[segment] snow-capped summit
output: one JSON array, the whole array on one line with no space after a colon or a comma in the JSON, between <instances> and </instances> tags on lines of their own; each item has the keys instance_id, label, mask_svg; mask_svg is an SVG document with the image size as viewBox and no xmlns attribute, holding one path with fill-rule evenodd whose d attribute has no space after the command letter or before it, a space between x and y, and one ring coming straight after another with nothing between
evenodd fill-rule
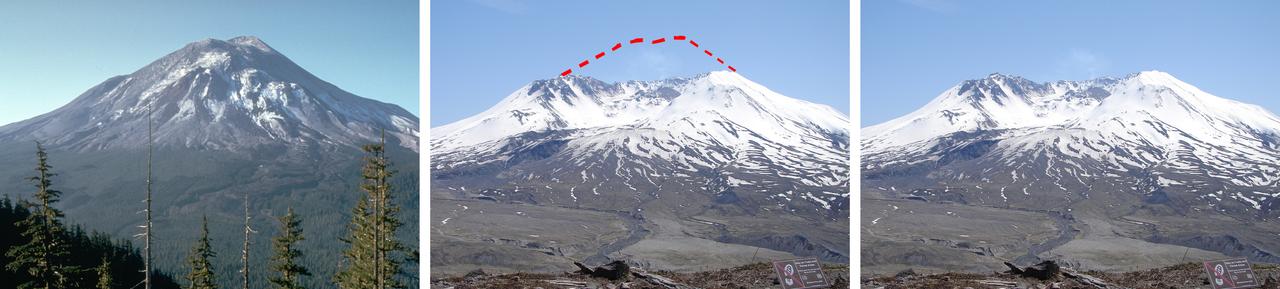
<instances>
[{"instance_id":1,"label":"snow-capped summit","mask_svg":"<svg viewBox=\"0 0 1280 289\"><path fill-rule=\"evenodd\" d=\"M227 42L237 44L243 47L252 47L266 53L274 53L275 51L268 45L256 36L240 36L234 38L228 39Z\"/></svg>"},{"instance_id":2,"label":"snow-capped summit","mask_svg":"<svg viewBox=\"0 0 1280 289\"><path fill-rule=\"evenodd\" d=\"M534 81L520 88L486 111L459 121L432 129L434 149L446 149L473 145L531 131L624 128L653 128L676 129L696 119L700 124L725 119L756 133L767 135L779 141L806 130L828 133L843 133L848 118L829 107L783 96L745 78L739 74L727 71L715 71L687 78L676 78L653 81L632 81L610 84L590 77L574 75Z\"/></svg>"},{"instance_id":3,"label":"snow-capped summit","mask_svg":"<svg viewBox=\"0 0 1280 289\"><path fill-rule=\"evenodd\" d=\"M556 188L536 201L572 204L595 203L606 208L635 206L618 200L641 200L665 198L668 194L707 195L720 201L761 206L767 203L823 216L847 212L848 150L847 116L830 107L784 96L731 71L715 71L685 78L608 83L584 76L567 76L530 82L482 113L431 130L433 173L436 185L527 192Z\"/></svg>"},{"instance_id":4,"label":"snow-capped summit","mask_svg":"<svg viewBox=\"0 0 1280 289\"><path fill-rule=\"evenodd\" d=\"M961 82L916 111L890 121L862 128L864 178L885 180L881 186L912 189L915 183L959 185L978 184L970 197L1003 202L1018 202L1005 192L1005 188L1029 187L1036 189L1022 194L1069 195L1098 191L1100 187L1115 186L1107 192L1154 196L1153 200L1223 204L1223 200L1233 199L1237 208L1252 208L1266 212L1268 208L1280 208L1280 197L1268 192L1280 183L1280 118L1263 108L1210 94L1163 71L1145 71L1117 78L1037 83L1017 77L993 74L985 78ZM998 199L983 195L999 191Z\"/></svg>"},{"instance_id":5,"label":"snow-capped summit","mask_svg":"<svg viewBox=\"0 0 1280 289\"><path fill-rule=\"evenodd\" d=\"M207 149L226 149L264 145L285 144L307 147L355 147L377 139L384 129L390 143L416 151L418 146L417 117L397 106L353 95L311 74L257 37L242 36L226 40L206 39L190 43L130 74L113 77L90 89L66 105L52 112L0 128L0 141L40 139L51 145L76 150L141 147L146 143L145 134L148 113L154 121L156 141L159 146Z\"/></svg>"},{"instance_id":6,"label":"snow-capped summit","mask_svg":"<svg viewBox=\"0 0 1280 289\"><path fill-rule=\"evenodd\" d=\"M1104 78L1082 81L1062 81L1046 83L1036 83L1019 77L994 74L982 79L965 81L947 90L920 109L891 121L863 128L864 148L879 149L926 140L949 133L1024 128L1081 128L1095 130L1119 123L1144 121L1149 118L1173 124L1194 137L1209 138L1223 137L1244 127L1265 132L1276 132L1275 128L1280 128L1280 119L1261 108L1212 95L1180 80L1167 73L1158 71L1145 71L1118 78Z\"/></svg>"}]
</instances>

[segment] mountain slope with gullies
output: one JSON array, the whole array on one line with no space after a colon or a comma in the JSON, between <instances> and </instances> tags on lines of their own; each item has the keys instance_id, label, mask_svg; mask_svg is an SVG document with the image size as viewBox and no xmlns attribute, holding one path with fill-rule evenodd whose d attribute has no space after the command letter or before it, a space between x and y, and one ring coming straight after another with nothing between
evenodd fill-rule
<instances>
[{"instance_id":1,"label":"mountain slope with gullies","mask_svg":"<svg viewBox=\"0 0 1280 289\"><path fill-rule=\"evenodd\" d=\"M1052 256L1067 256L1103 268L1171 265L1175 258L1162 255L1200 250L1203 256L1247 256L1258 261L1280 262L1280 224L1280 190L1280 117L1258 106L1218 97L1160 71L1146 71L1121 77L1039 83L1014 76L993 74L981 79L965 81L949 89L918 110L892 120L862 128L862 185L866 207L862 222L873 232L891 228L884 221L919 219L928 214L899 212L901 201L926 202L931 206L985 210L992 216L1029 213L1046 217L1046 232L1054 237L1030 237L979 246L988 251L1008 251L1005 256L1025 261ZM963 236L918 232L877 239L888 244L911 238L935 239L946 250L970 250L953 245L967 240ZM892 256L899 252L880 257L881 264L912 263ZM1125 261L1104 260L1120 256L1133 257Z\"/></svg>"},{"instance_id":2,"label":"mountain slope with gullies","mask_svg":"<svg viewBox=\"0 0 1280 289\"><path fill-rule=\"evenodd\" d=\"M355 146L378 137L381 129L388 131L393 144L413 150L417 149L417 118L402 108L351 94L311 74L257 38L245 36L227 40L207 39L192 43L130 74L113 77L90 89L66 105L46 114L0 127L0 142L39 139L51 145L80 151L145 147L146 138L136 138L139 128L145 130L148 111L155 126L155 142L162 147L229 150L287 142L299 146Z\"/></svg>"},{"instance_id":3,"label":"mountain slope with gullies","mask_svg":"<svg viewBox=\"0 0 1280 289\"><path fill-rule=\"evenodd\" d=\"M215 252L222 253L215 260L221 284L233 284L241 243L244 195L248 195L254 230L253 265L265 269L271 237L280 227L274 219L292 205L303 217L307 240L302 243L306 262L317 276L331 276L337 266L346 219L360 194L361 145L379 142L385 133L389 156L398 172L395 182L405 224L417 224L418 118L402 107L354 95L312 74L258 38L247 35L226 40L208 39L192 42L130 74L113 77L93 87L60 108L26 120L0 126L0 193L26 197L32 190L24 180L34 162L34 141L41 141L49 151L50 162L57 174L54 185L65 192L61 204L69 216L88 227L125 239L140 232L147 165L148 119L154 131L154 210L156 258L161 268L169 272L184 272L183 261L197 236L201 215L208 215ZM416 226L406 226L401 238L416 248ZM309 285L314 288L331 288L328 278L311 278Z\"/></svg>"},{"instance_id":4,"label":"mountain slope with gullies","mask_svg":"<svg viewBox=\"0 0 1280 289\"><path fill-rule=\"evenodd\" d=\"M529 242L545 248L547 243L528 236L497 236L458 222L466 218L485 219L472 203L487 202L485 206L554 208L590 215L601 213L615 215L605 228L586 228L589 233L603 236L554 246L548 253L555 257L589 257L592 262L625 255L654 258L654 263L670 268L693 268L716 258L737 260L737 252L706 252L708 260L673 260L667 255L691 250L677 246L665 252L653 252L670 243L688 239L688 249L725 244L731 251L763 248L779 255L810 255L847 263L847 229L838 226L848 221L848 117L833 108L781 95L732 71L715 71L690 77L610 83L583 76L570 76L534 81L520 88L484 112L431 130L433 199L446 201L434 203L433 225L449 228L461 247L491 239L507 239L513 250L539 251L528 246ZM459 253L438 265L486 266L495 263L471 258L475 254ZM521 264L494 267L522 268Z\"/></svg>"}]
</instances>

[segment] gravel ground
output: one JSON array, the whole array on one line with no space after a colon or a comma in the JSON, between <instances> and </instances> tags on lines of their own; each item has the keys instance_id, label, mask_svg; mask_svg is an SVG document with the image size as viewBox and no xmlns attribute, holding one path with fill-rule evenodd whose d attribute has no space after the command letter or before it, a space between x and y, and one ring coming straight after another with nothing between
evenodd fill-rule
<instances>
[{"instance_id":1,"label":"gravel ground","mask_svg":"<svg viewBox=\"0 0 1280 289\"><path fill-rule=\"evenodd\" d=\"M471 289L506 288L524 288L528 289L539 288L547 289L560 288L588 288L595 289L612 288L655 289L663 287L636 278L614 281L589 277L584 275L573 273L544 274L514 273L516 274L484 275L475 274L468 277L450 277L431 281L432 288ZM731 268L710 271L687 273L680 273L661 271L655 271L650 273L669 278L676 282L702 289L754 289L779 288L770 265L765 262ZM832 284L831 289L842 289L849 288L849 266L842 264L824 264L824 270ZM580 285L564 284L569 282L579 282Z\"/></svg>"},{"instance_id":2,"label":"gravel ground","mask_svg":"<svg viewBox=\"0 0 1280 289\"><path fill-rule=\"evenodd\" d=\"M1079 280L1062 276L1048 280L1025 278L1006 273L981 274L965 273L948 273L928 275L919 275L904 271L893 276L881 276L861 279L861 288L881 288L885 289L914 288L924 289L983 288L1098 288L1084 283ZM1093 271L1082 273L1095 277L1120 288L1147 289L1191 289L1210 288L1207 277L1199 263L1186 263L1168 267L1121 273L1109 273ZM1253 264L1253 268L1263 286L1258 287L1264 289L1277 289L1280 284L1280 266L1269 264Z\"/></svg>"}]
</instances>

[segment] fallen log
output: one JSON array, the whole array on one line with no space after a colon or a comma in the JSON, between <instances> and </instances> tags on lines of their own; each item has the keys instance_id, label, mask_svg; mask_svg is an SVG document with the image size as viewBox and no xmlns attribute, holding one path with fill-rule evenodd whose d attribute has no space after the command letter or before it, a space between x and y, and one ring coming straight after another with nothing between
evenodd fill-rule
<instances>
[{"instance_id":1,"label":"fallen log","mask_svg":"<svg viewBox=\"0 0 1280 289\"><path fill-rule=\"evenodd\" d=\"M588 287L590 284L586 282L558 279L552 280L546 280L546 282L555 285L583 288Z\"/></svg>"},{"instance_id":2,"label":"fallen log","mask_svg":"<svg viewBox=\"0 0 1280 289\"><path fill-rule=\"evenodd\" d=\"M1041 280L1048 280L1057 277L1061 271L1061 267L1055 262L1051 260L1047 260L1035 265L1024 268L1023 276L1035 278Z\"/></svg>"},{"instance_id":3,"label":"fallen log","mask_svg":"<svg viewBox=\"0 0 1280 289\"><path fill-rule=\"evenodd\" d=\"M976 282L980 284L991 286L1004 287L1017 287L1018 284L1016 282L1000 280L988 279L986 280L977 280Z\"/></svg>"},{"instance_id":4,"label":"fallen log","mask_svg":"<svg viewBox=\"0 0 1280 289\"><path fill-rule=\"evenodd\" d=\"M591 271L590 275L594 277L604 278L611 280L620 280L630 276L630 266L625 261L615 260L605 265L594 267Z\"/></svg>"},{"instance_id":5,"label":"fallen log","mask_svg":"<svg viewBox=\"0 0 1280 289\"><path fill-rule=\"evenodd\" d=\"M1009 273L1023 277L1035 278L1041 280L1047 280L1055 278L1061 271L1061 267L1055 262L1051 260L1047 260L1037 264L1023 268L1019 268L1015 265L1005 261L1003 264L1010 268Z\"/></svg>"},{"instance_id":6,"label":"fallen log","mask_svg":"<svg viewBox=\"0 0 1280 289\"><path fill-rule=\"evenodd\" d=\"M1096 288L1123 288L1118 286L1108 283L1099 278L1088 275L1081 273L1076 272L1072 270L1063 268L1062 275L1069 278L1073 279L1080 283L1092 286Z\"/></svg>"},{"instance_id":7,"label":"fallen log","mask_svg":"<svg viewBox=\"0 0 1280 289\"><path fill-rule=\"evenodd\" d=\"M661 286L668 289L699 289L699 288L676 282L669 278L655 274L650 273L640 270L633 270L631 273L634 277L654 285Z\"/></svg>"}]
</instances>

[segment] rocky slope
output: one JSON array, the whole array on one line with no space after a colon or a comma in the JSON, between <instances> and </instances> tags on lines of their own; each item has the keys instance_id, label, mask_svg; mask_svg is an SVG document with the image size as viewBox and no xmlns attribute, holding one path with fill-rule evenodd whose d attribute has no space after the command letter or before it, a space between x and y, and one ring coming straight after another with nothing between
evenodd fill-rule
<instances>
[{"instance_id":1,"label":"rocky slope","mask_svg":"<svg viewBox=\"0 0 1280 289\"><path fill-rule=\"evenodd\" d=\"M907 244L915 240L934 240L941 244L964 244L981 248L1000 248L1007 258L1027 262L1049 257L1073 259L1107 271L1169 265L1188 251L1203 257L1245 256L1255 261L1277 262L1280 245L1274 236L1280 229L1280 193L1275 190L1280 181L1280 118L1261 107L1216 96L1160 71L1147 71L1116 78L1038 83L1020 77L997 74L956 84L913 113L862 129L862 184L864 205L864 241L884 242L885 247L864 248L864 255L880 256L891 267L922 264L910 261ZM939 267L961 271L968 258L978 258L989 264L1000 264L991 254L967 255L958 253L972 248L936 246L929 260ZM1039 221L1034 230L1010 221L1005 215L1042 216L1057 222ZM971 238L1000 232L1000 239L973 245ZM953 220L954 214L981 211L989 214ZM890 227L877 224L921 223L923 227ZM952 235L939 233L953 228L975 228ZM958 225L944 230L928 226L942 223ZM936 211L896 210L900 208L930 208ZM1045 240L1042 234L1057 231L1056 237Z\"/></svg>"},{"instance_id":2,"label":"rocky slope","mask_svg":"<svg viewBox=\"0 0 1280 289\"><path fill-rule=\"evenodd\" d=\"M819 218L835 218L848 212L847 117L831 108L783 96L749 80L734 72L718 71L687 78L610 84L581 75L535 81L521 88L490 109L469 118L432 129L433 183L462 195L462 187L498 198L530 199L543 203L627 209L651 199L679 198L679 194L708 195L717 202L739 205L747 211L777 210Z\"/></svg>"}]
</instances>

